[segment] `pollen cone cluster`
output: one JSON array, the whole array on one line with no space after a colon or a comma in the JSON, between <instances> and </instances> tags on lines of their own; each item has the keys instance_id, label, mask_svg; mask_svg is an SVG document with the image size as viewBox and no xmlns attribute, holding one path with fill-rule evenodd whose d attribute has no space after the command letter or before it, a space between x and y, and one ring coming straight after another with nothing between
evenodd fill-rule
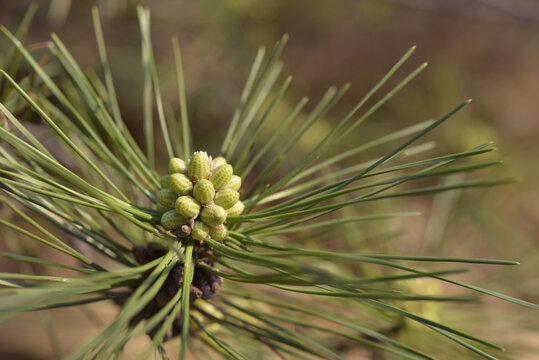
<instances>
[{"instance_id":1,"label":"pollen cone cluster","mask_svg":"<svg viewBox=\"0 0 539 360\"><path fill-rule=\"evenodd\" d=\"M228 217L241 214L244 209L244 205L239 199L239 190L241 186L241 178L233 173L233 167L222 157L212 158L202 151L193 154L187 163L179 158L171 158L168 165L169 174L162 177L161 182L162 187L156 195L158 210L161 214L161 224L165 229L173 231L176 235L185 237L189 236L195 240L203 240L209 238L219 241L224 240L228 234L228 230L225 224Z\"/></svg>"}]
</instances>

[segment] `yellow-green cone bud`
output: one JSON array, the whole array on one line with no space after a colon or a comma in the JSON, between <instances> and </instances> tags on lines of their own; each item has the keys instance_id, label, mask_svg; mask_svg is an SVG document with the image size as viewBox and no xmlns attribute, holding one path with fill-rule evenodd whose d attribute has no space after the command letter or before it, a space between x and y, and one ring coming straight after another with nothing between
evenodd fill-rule
<instances>
[{"instance_id":1,"label":"yellow-green cone bud","mask_svg":"<svg viewBox=\"0 0 539 360\"><path fill-rule=\"evenodd\" d=\"M164 228L170 230L178 229L179 228L183 225L187 224L187 222L184 217L179 214L176 210L169 210L162 215L161 219L161 223Z\"/></svg>"},{"instance_id":2,"label":"yellow-green cone bud","mask_svg":"<svg viewBox=\"0 0 539 360\"><path fill-rule=\"evenodd\" d=\"M209 230L210 230L209 226L202 222L203 221L196 220L193 225L192 228L191 233L191 237L195 240L202 240L208 237L209 235Z\"/></svg>"},{"instance_id":3,"label":"yellow-green cone bud","mask_svg":"<svg viewBox=\"0 0 539 360\"><path fill-rule=\"evenodd\" d=\"M189 178L193 181L198 181L202 179L206 179L209 174L209 162L208 155L204 152L195 152L192 156L189 163L189 167L188 174Z\"/></svg>"},{"instance_id":4,"label":"yellow-green cone bud","mask_svg":"<svg viewBox=\"0 0 539 360\"><path fill-rule=\"evenodd\" d=\"M174 207L174 203L177 197L177 194L171 189L163 189L159 191L158 191L156 195L156 199L160 204L169 208L173 208Z\"/></svg>"},{"instance_id":5,"label":"yellow-green cone bud","mask_svg":"<svg viewBox=\"0 0 539 360\"><path fill-rule=\"evenodd\" d=\"M183 173L186 171L187 167L185 161L179 158L171 158L168 165L168 170L170 174L179 173Z\"/></svg>"},{"instance_id":6,"label":"yellow-green cone bud","mask_svg":"<svg viewBox=\"0 0 539 360\"><path fill-rule=\"evenodd\" d=\"M224 208L224 209L228 209L238 202L239 198L239 193L236 191L232 189L224 189L217 192L214 200L215 204L216 204Z\"/></svg>"},{"instance_id":7,"label":"yellow-green cone bud","mask_svg":"<svg viewBox=\"0 0 539 360\"><path fill-rule=\"evenodd\" d=\"M237 176L238 175L233 175L228 182L224 187L226 189L232 189L238 191L241 187L242 182L241 177Z\"/></svg>"},{"instance_id":8,"label":"yellow-green cone bud","mask_svg":"<svg viewBox=\"0 0 539 360\"><path fill-rule=\"evenodd\" d=\"M168 188L170 187L169 183L170 175L165 175L161 177L161 181L160 182L161 184L161 188Z\"/></svg>"},{"instance_id":9,"label":"yellow-green cone bud","mask_svg":"<svg viewBox=\"0 0 539 360\"><path fill-rule=\"evenodd\" d=\"M156 205L158 213L161 214L163 214L168 211L172 209L173 208L169 207L163 205L159 203L156 204Z\"/></svg>"},{"instance_id":10,"label":"yellow-green cone bud","mask_svg":"<svg viewBox=\"0 0 539 360\"><path fill-rule=\"evenodd\" d=\"M216 157L216 158L212 160L212 169L215 169L222 165L227 164L227 162L225 158L223 157Z\"/></svg>"},{"instance_id":11,"label":"yellow-green cone bud","mask_svg":"<svg viewBox=\"0 0 539 360\"><path fill-rule=\"evenodd\" d=\"M184 195L190 194L193 188L193 184L192 183L187 176L177 173L173 173L175 174L170 175L169 182L169 187L177 193L177 194Z\"/></svg>"},{"instance_id":12,"label":"yellow-green cone bud","mask_svg":"<svg viewBox=\"0 0 539 360\"><path fill-rule=\"evenodd\" d=\"M216 168L212 173L210 180L213 184L216 190L223 188L227 185L233 175L233 167L229 164L225 164Z\"/></svg>"},{"instance_id":13,"label":"yellow-green cone bud","mask_svg":"<svg viewBox=\"0 0 539 360\"><path fill-rule=\"evenodd\" d=\"M244 211L245 207L245 206L242 201L238 201L236 204L227 210L227 215L230 216L235 216L239 215Z\"/></svg>"},{"instance_id":14,"label":"yellow-green cone bud","mask_svg":"<svg viewBox=\"0 0 539 360\"><path fill-rule=\"evenodd\" d=\"M192 219L198 216L201 207L200 203L193 198L189 196L181 196L177 198L175 204L175 208L177 212L183 216L188 219Z\"/></svg>"},{"instance_id":15,"label":"yellow-green cone bud","mask_svg":"<svg viewBox=\"0 0 539 360\"><path fill-rule=\"evenodd\" d=\"M223 224L226 219L227 215L226 211L222 207L218 205L213 204L203 208L200 214L200 219L209 226L214 227L218 225Z\"/></svg>"},{"instance_id":16,"label":"yellow-green cone bud","mask_svg":"<svg viewBox=\"0 0 539 360\"><path fill-rule=\"evenodd\" d=\"M156 194L157 203L156 210L161 216L161 225L168 230L174 230L174 234L179 237L191 236L194 240L202 240L212 238L219 241L224 240L228 235L228 230L224 224L228 216L236 216L241 214L246 207L239 199L242 180L239 176L233 174L234 168L221 156L212 159L206 152L198 151L191 156L188 163L180 158L171 158L168 165L169 174L161 176L161 188Z\"/></svg>"},{"instance_id":17,"label":"yellow-green cone bud","mask_svg":"<svg viewBox=\"0 0 539 360\"><path fill-rule=\"evenodd\" d=\"M198 181L195 185L193 189L193 197L197 200L202 204L206 204L212 201L215 195L215 190L213 184L209 180L203 179Z\"/></svg>"},{"instance_id":18,"label":"yellow-green cone bud","mask_svg":"<svg viewBox=\"0 0 539 360\"><path fill-rule=\"evenodd\" d=\"M228 235L228 231L225 225L218 225L218 226L211 228L210 229L209 234L211 238L217 241L221 241L225 239Z\"/></svg>"}]
</instances>

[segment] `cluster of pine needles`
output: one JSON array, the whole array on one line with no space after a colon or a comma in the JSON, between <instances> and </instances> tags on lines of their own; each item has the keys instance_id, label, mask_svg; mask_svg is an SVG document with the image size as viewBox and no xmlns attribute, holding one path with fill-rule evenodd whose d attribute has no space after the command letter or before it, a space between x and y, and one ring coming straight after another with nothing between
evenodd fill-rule
<instances>
[{"instance_id":1,"label":"cluster of pine needles","mask_svg":"<svg viewBox=\"0 0 539 360\"><path fill-rule=\"evenodd\" d=\"M259 48L218 153L211 155L225 157L244 181L240 195L246 209L242 214L227 217L228 237L222 241L177 236L160 226L160 215L154 210L161 177L155 166L175 157L187 160L194 151L212 151L204 142L191 139L180 49L176 38L172 39L179 109L163 102L152 46L148 9L138 8L142 45L142 104L144 143L139 146L125 124L117 99L99 15L93 11L93 23L102 73L82 70L62 41L54 33L41 59L23 44L36 6L31 6L15 34L2 26L1 31L11 45L3 54L0 73L0 191L2 236L13 251L1 255L20 264L21 271L0 273L0 322L25 313L112 300L120 313L95 336L68 355L67 359L92 358L118 358L131 338L147 333L151 340L141 357L167 358L164 343L179 341L181 360L190 352L199 358L251 359L259 355L284 359L343 358L342 343L399 358L432 359L438 354L398 339L402 324L417 323L425 337L428 333L447 339L446 348L462 349L492 360L500 346L436 319L410 304L429 302L470 302L483 294L537 309L536 305L454 279L453 275L467 270L454 264L517 265L514 261L372 252L353 241L367 222L417 214L413 212L367 212L367 204L389 199L509 183L512 179L464 181L456 184L428 185L428 180L498 165L501 161L483 160L481 155L495 150L490 142L465 151L412 160L432 149L432 142L421 143L423 137L470 103L465 101L437 120L426 121L341 149L339 145L357 135L358 127L422 71L425 63L398 81L384 96L378 94L415 50L409 49L367 94L338 121L314 148L303 154L297 143L332 110L350 86L332 87L309 109L307 98L300 99L287 115L275 114L291 82L291 77L282 78L280 56L288 39L285 35L267 55L264 47ZM461 287L466 293L450 297L441 291L424 293L407 284L413 279ZM33 241L58 253L51 259L49 250L27 255L18 244ZM192 289L207 280L219 284L206 298ZM326 244L346 242L351 246L331 251ZM375 158L368 154L384 146L392 149ZM166 299L158 295L175 279ZM30 71L21 75L21 63ZM40 127L29 125L37 117Z\"/></svg>"}]
</instances>

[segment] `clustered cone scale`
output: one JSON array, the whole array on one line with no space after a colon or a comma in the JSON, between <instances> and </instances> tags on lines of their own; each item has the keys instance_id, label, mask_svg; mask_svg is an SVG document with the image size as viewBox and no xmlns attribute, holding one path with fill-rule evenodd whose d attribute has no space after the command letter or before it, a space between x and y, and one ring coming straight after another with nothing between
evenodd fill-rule
<instances>
[{"instance_id":1,"label":"clustered cone scale","mask_svg":"<svg viewBox=\"0 0 539 360\"><path fill-rule=\"evenodd\" d=\"M222 157L211 158L206 152L198 151L193 154L187 163L179 158L171 158L168 165L169 174L162 177L161 182L161 188L156 195L158 211L161 215L160 223L167 230L172 231L175 235L185 237L189 236L195 240L203 240L209 238L218 241L224 240L228 234L228 230L225 224L228 216L235 216L241 214L246 206L239 200L239 191L242 182L241 178L233 173L233 167Z\"/></svg>"}]
</instances>

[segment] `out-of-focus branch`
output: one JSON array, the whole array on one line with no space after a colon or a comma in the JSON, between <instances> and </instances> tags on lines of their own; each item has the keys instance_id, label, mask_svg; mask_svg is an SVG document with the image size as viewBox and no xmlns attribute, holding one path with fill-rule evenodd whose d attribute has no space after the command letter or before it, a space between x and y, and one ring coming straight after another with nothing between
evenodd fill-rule
<instances>
[{"instance_id":1,"label":"out-of-focus branch","mask_svg":"<svg viewBox=\"0 0 539 360\"><path fill-rule=\"evenodd\" d=\"M444 0L386 0L386 2L393 3L405 7L444 14L475 18L476 19L495 21L499 20L510 21L539 23L539 1L535 0L514 0L510 1L502 0L477 0L473 1L467 0L454 0L450 1Z\"/></svg>"}]
</instances>

